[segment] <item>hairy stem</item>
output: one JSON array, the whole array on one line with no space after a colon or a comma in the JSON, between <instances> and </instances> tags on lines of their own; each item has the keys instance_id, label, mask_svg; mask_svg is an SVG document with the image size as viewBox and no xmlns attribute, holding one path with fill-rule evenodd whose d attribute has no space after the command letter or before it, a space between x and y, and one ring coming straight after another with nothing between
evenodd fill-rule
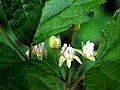
<instances>
[{"instance_id":1,"label":"hairy stem","mask_svg":"<svg viewBox=\"0 0 120 90\"><path fill-rule=\"evenodd\" d=\"M28 59L19 49L13 42L6 33L4 29L0 23L0 31L3 35L8 41L13 48L19 55L22 59L24 61Z\"/></svg>"}]
</instances>

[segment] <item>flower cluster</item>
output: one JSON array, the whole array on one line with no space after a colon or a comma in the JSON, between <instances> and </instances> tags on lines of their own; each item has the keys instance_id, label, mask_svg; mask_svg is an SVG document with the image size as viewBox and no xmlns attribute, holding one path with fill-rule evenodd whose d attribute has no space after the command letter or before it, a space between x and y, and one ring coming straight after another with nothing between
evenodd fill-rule
<instances>
[{"instance_id":1,"label":"flower cluster","mask_svg":"<svg viewBox=\"0 0 120 90\"><path fill-rule=\"evenodd\" d=\"M85 58L90 60L95 61L95 57L93 57L97 54L96 53L94 50L94 43L93 43L89 41L88 40L86 44L85 45L82 41L82 49L77 49L73 48L69 45L68 47L67 44L64 44L63 47L61 47L59 62L59 66L60 68L65 61L67 62L67 67L69 68L71 67L71 63L74 59L75 60L81 64L82 64L82 62L78 56L76 55L76 51L77 52L83 56ZM44 54L45 57L47 57L47 52L45 48L44 47L44 43L40 43L40 44L34 46L33 51L32 53L37 55L38 59L41 60L42 60ZM61 42L60 38L55 36L51 36L49 40L49 45L52 49L56 49L60 48L61 44ZM29 49L26 53L27 56L29 56Z\"/></svg>"},{"instance_id":2,"label":"flower cluster","mask_svg":"<svg viewBox=\"0 0 120 90\"><path fill-rule=\"evenodd\" d=\"M67 44L64 44L62 48L60 53L61 55L59 61L59 67L62 66L63 63L66 59L68 68L72 67L71 66L71 63L74 59L77 60L81 65L82 63L78 56L75 55L75 48L74 50L71 46L70 48L70 44L67 48Z\"/></svg>"},{"instance_id":3,"label":"flower cluster","mask_svg":"<svg viewBox=\"0 0 120 90\"><path fill-rule=\"evenodd\" d=\"M67 48L67 44L64 44L61 50L61 55L59 61L59 66L62 66L63 63L66 59L68 68L72 67L71 66L71 63L74 59L77 60L81 65L82 63L78 56L75 55L75 52L77 52L81 54L84 58L87 58L93 61L95 61L94 55L95 57L96 53L95 51L94 53L94 43L93 43L89 41L88 40L85 46L83 42L82 43L82 50L78 49L72 49L74 48L70 47L70 44Z\"/></svg>"}]
</instances>

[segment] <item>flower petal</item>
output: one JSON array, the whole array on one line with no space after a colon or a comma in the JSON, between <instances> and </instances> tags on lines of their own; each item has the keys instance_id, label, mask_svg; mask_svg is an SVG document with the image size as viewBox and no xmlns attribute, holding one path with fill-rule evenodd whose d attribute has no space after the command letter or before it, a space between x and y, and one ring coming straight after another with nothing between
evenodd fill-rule
<instances>
[{"instance_id":1,"label":"flower petal","mask_svg":"<svg viewBox=\"0 0 120 90\"><path fill-rule=\"evenodd\" d=\"M69 59L68 58L67 63L68 68L72 67L71 66L71 61L73 61Z\"/></svg>"},{"instance_id":2,"label":"flower petal","mask_svg":"<svg viewBox=\"0 0 120 90\"><path fill-rule=\"evenodd\" d=\"M43 56L43 54L42 53L38 53L37 56L39 60L42 60Z\"/></svg>"},{"instance_id":3,"label":"flower petal","mask_svg":"<svg viewBox=\"0 0 120 90\"><path fill-rule=\"evenodd\" d=\"M28 51L27 49L26 54L29 58L29 50Z\"/></svg>"},{"instance_id":4,"label":"flower petal","mask_svg":"<svg viewBox=\"0 0 120 90\"><path fill-rule=\"evenodd\" d=\"M64 56L60 56L59 63L59 67L62 66L63 62L66 60Z\"/></svg>"},{"instance_id":5,"label":"flower petal","mask_svg":"<svg viewBox=\"0 0 120 90\"><path fill-rule=\"evenodd\" d=\"M96 56L97 55L97 51L94 51L93 56Z\"/></svg>"},{"instance_id":6,"label":"flower petal","mask_svg":"<svg viewBox=\"0 0 120 90\"><path fill-rule=\"evenodd\" d=\"M84 44L83 40L82 43L82 49L84 45Z\"/></svg>"},{"instance_id":7,"label":"flower petal","mask_svg":"<svg viewBox=\"0 0 120 90\"><path fill-rule=\"evenodd\" d=\"M96 58L92 57L87 58L91 60L91 61L95 61L95 59Z\"/></svg>"},{"instance_id":8,"label":"flower petal","mask_svg":"<svg viewBox=\"0 0 120 90\"><path fill-rule=\"evenodd\" d=\"M73 58L77 60L81 65L82 63L78 56L74 55L74 57Z\"/></svg>"}]
</instances>

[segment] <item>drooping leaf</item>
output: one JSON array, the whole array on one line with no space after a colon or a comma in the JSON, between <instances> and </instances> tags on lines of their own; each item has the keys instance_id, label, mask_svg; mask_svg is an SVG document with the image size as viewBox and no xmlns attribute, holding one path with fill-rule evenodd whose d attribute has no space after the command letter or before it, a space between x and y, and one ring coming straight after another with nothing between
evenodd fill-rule
<instances>
[{"instance_id":1,"label":"drooping leaf","mask_svg":"<svg viewBox=\"0 0 120 90\"><path fill-rule=\"evenodd\" d=\"M35 35L33 42L33 44L36 44L43 41L47 38L51 36L52 35L59 33L68 29L71 25L72 24L80 24L87 21L91 19L93 15L93 12L89 11L91 10L95 7L99 6L100 4L104 2L104 0L96 0L98 1L94 0L50 0L46 2L44 7L42 11L42 13L38 27L36 32Z\"/></svg>"},{"instance_id":2,"label":"drooping leaf","mask_svg":"<svg viewBox=\"0 0 120 90\"><path fill-rule=\"evenodd\" d=\"M28 61L19 63L15 63L12 65L6 68L0 70L0 90L57 90L56 81L55 79L56 75L55 73L48 64L43 61L37 60L30 60L32 61Z\"/></svg>"},{"instance_id":3,"label":"drooping leaf","mask_svg":"<svg viewBox=\"0 0 120 90\"><path fill-rule=\"evenodd\" d=\"M114 90L112 89L116 90L120 90L120 74L119 70L120 72L120 66L119 68L120 62L120 31L119 33L120 27L120 9L118 10L117 10L115 14L111 20L108 24L106 28L102 32L101 37L101 41L98 51L98 56L97 54L98 61L94 68L93 68L89 71L88 72L86 75L86 79L85 84L88 89L89 90Z\"/></svg>"},{"instance_id":4,"label":"drooping leaf","mask_svg":"<svg viewBox=\"0 0 120 90\"><path fill-rule=\"evenodd\" d=\"M5 13L9 24L11 28L11 29L19 40L24 44L28 46L30 46L33 39L33 36L38 25L40 15L42 7L44 3L44 0L1 0L2 7Z\"/></svg>"},{"instance_id":5,"label":"drooping leaf","mask_svg":"<svg viewBox=\"0 0 120 90\"><path fill-rule=\"evenodd\" d=\"M12 63L19 62L21 60L19 56L12 48L5 44L1 42L0 43L0 69L4 67L12 64Z\"/></svg>"},{"instance_id":6,"label":"drooping leaf","mask_svg":"<svg viewBox=\"0 0 120 90\"><path fill-rule=\"evenodd\" d=\"M98 6L104 2L104 0L64 0L1 0L2 7L5 13L9 23L12 30L20 41L24 44L28 46L30 46L32 42L33 44L34 45L43 41L47 38L54 34L60 33L61 32L65 30L71 26L71 24L82 23L87 21L91 19L93 15L92 9ZM33 38L34 36L34 40Z\"/></svg>"}]
</instances>

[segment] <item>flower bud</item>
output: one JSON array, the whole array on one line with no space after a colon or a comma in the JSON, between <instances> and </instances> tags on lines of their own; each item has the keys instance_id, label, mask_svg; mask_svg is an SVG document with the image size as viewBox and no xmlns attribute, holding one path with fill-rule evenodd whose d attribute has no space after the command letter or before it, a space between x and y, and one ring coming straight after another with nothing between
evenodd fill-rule
<instances>
[{"instance_id":1,"label":"flower bud","mask_svg":"<svg viewBox=\"0 0 120 90\"><path fill-rule=\"evenodd\" d=\"M61 46L61 42L60 37L51 36L49 40L49 44L50 48L56 49L60 47Z\"/></svg>"},{"instance_id":2,"label":"flower bud","mask_svg":"<svg viewBox=\"0 0 120 90\"><path fill-rule=\"evenodd\" d=\"M73 24L71 28L72 31L76 31L80 29L80 24Z\"/></svg>"}]
</instances>

